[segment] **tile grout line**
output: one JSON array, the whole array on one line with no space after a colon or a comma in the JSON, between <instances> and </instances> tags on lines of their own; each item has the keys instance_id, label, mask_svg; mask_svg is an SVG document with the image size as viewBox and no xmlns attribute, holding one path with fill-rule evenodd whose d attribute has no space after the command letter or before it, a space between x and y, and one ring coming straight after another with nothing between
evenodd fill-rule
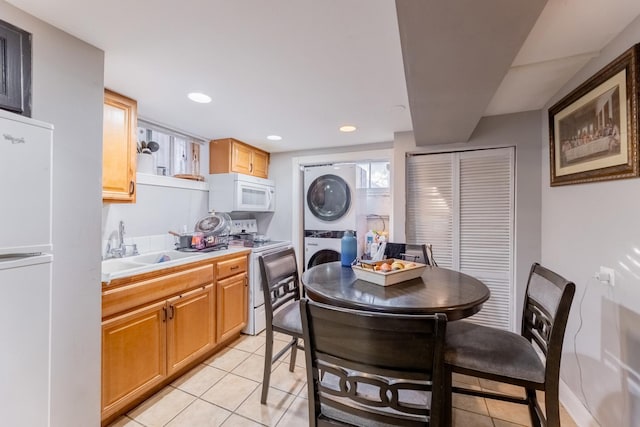
<instances>
[{"instance_id":1,"label":"tile grout line","mask_svg":"<svg viewBox=\"0 0 640 427\"><path fill-rule=\"evenodd\" d=\"M221 424L227 423L234 415L257 425L266 426L279 427L288 414L295 418L298 415L293 415L293 406L298 402L298 398L303 399L308 402L308 398L302 396L308 388L305 374L303 386L295 393L279 389L270 385L270 389L286 395L291 399L290 403L275 422L267 424L261 421L258 421L236 412L240 408L248 401L249 397L262 387L262 381L257 381L232 371L242 365L252 354L264 358L265 356L259 353L267 343L263 343L252 351L246 349L236 347L246 341L254 338L244 335L234 342L235 346L228 346L227 348L239 351L249 355L229 370L214 366L204 361L194 367L195 370L200 366L204 366L216 369L224 373L224 375L211 384L207 389L198 396L171 383L167 385L173 390L178 390L195 399L162 425L166 426L172 422L194 404L197 400L222 410L228 412L227 416L222 420ZM258 384L232 411L226 408L202 398L209 391L225 378L230 374ZM486 411L486 415L480 412L459 408L455 409L476 416L485 416L489 419L492 426L495 427L502 423L508 423L516 427L527 427L527 426L505 419L491 416L488 405L487 400L483 398L482 403ZM272 373L285 364L288 371L288 357L291 356L287 353L274 363L272 363ZM143 427L148 427L147 425L131 417L126 413L124 415L125 419ZM280 340L274 336L274 343L279 342L285 343L289 340ZM305 369L296 363L295 369ZM215 354L207 360L215 359ZM244 345L250 348L251 342ZM299 354L296 361L298 362L301 355Z\"/></svg>"}]
</instances>

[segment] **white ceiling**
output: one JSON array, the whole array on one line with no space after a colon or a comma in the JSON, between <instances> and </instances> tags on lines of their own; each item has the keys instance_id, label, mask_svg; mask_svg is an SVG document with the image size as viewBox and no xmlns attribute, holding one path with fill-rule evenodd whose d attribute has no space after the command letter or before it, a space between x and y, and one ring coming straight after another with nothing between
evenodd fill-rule
<instances>
[{"instance_id":1,"label":"white ceiling","mask_svg":"<svg viewBox=\"0 0 640 427\"><path fill-rule=\"evenodd\" d=\"M12 4L105 51L105 86L138 100L140 116L208 139L234 137L273 152L392 141L394 132L412 130L395 2L390 0L184 0L177 2L162 0L47 0L8 0ZM640 14L640 0L549 0L508 70L500 70L501 83L486 108L485 115L490 115L539 109L591 58ZM190 91L202 91L213 97L213 103L204 105L194 104L185 97ZM452 51L460 48L440 33L425 28L425 37L438 38ZM353 123L359 130L349 134L339 133L338 126ZM279 134L284 140L277 142L266 141L266 135ZM475 0L447 0L462 3Z\"/></svg>"}]
</instances>

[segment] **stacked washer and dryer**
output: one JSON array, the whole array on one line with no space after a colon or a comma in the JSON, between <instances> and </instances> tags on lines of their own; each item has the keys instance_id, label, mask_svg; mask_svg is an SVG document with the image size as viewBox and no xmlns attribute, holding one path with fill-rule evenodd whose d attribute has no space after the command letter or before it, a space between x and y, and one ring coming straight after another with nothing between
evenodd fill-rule
<instances>
[{"instance_id":1,"label":"stacked washer and dryer","mask_svg":"<svg viewBox=\"0 0 640 427\"><path fill-rule=\"evenodd\" d=\"M341 240L345 231L350 230L356 231L356 196L355 192L356 176L356 164L337 164L329 165L304 167L304 190L305 194L304 221L305 234L304 249L305 269L324 263L340 260Z\"/></svg>"}]
</instances>

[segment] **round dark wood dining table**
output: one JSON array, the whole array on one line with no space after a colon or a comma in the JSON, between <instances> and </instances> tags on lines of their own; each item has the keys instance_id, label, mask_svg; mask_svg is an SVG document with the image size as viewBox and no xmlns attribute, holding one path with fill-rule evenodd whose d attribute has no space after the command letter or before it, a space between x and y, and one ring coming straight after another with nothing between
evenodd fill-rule
<instances>
[{"instance_id":1,"label":"round dark wood dining table","mask_svg":"<svg viewBox=\"0 0 640 427\"><path fill-rule=\"evenodd\" d=\"M428 266L420 277L388 286L384 286L358 279L351 267L343 267L339 261L314 266L303 273L302 283L308 297L315 301L340 307L398 314L422 314L445 313L450 321L468 317L478 312L490 295L489 289L481 281L463 273L443 268Z\"/></svg>"}]
</instances>

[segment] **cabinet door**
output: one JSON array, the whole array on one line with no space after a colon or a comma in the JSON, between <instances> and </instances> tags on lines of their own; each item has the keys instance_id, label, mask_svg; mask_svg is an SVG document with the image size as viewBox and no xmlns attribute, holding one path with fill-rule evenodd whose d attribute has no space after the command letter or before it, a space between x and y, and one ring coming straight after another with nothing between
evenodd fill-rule
<instances>
[{"instance_id":1,"label":"cabinet door","mask_svg":"<svg viewBox=\"0 0 640 427\"><path fill-rule=\"evenodd\" d=\"M231 166L232 172L247 174L251 174L252 149L248 146L234 141L232 143L232 161Z\"/></svg>"},{"instance_id":2,"label":"cabinet door","mask_svg":"<svg viewBox=\"0 0 640 427\"><path fill-rule=\"evenodd\" d=\"M269 154L265 152L258 150L254 150L252 158L252 175L259 177L266 178L268 177Z\"/></svg>"},{"instance_id":3,"label":"cabinet door","mask_svg":"<svg viewBox=\"0 0 640 427\"><path fill-rule=\"evenodd\" d=\"M31 112L31 34L4 21L0 21L0 108L30 117Z\"/></svg>"},{"instance_id":4,"label":"cabinet door","mask_svg":"<svg viewBox=\"0 0 640 427\"><path fill-rule=\"evenodd\" d=\"M216 342L215 319L215 297L213 284L198 289L168 300L167 346L168 350L168 371L169 375L195 359L202 354L213 348Z\"/></svg>"},{"instance_id":5,"label":"cabinet door","mask_svg":"<svg viewBox=\"0 0 640 427\"><path fill-rule=\"evenodd\" d=\"M115 413L119 408L147 390L161 382L166 376L166 302L159 302L116 317L102 323L102 399L103 419Z\"/></svg>"},{"instance_id":6,"label":"cabinet door","mask_svg":"<svg viewBox=\"0 0 640 427\"><path fill-rule=\"evenodd\" d=\"M135 202L136 198L135 186L136 160L137 144L136 139L137 117L137 105L136 101L110 91L105 90L103 118L103 200L115 202Z\"/></svg>"},{"instance_id":7,"label":"cabinet door","mask_svg":"<svg viewBox=\"0 0 640 427\"><path fill-rule=\"evenodd\" d=\"M217 282L217 338L219 343L240 332L247 323L248 305L248 283L246 273L242 273Z\"/></svg>"}]
</instances>

